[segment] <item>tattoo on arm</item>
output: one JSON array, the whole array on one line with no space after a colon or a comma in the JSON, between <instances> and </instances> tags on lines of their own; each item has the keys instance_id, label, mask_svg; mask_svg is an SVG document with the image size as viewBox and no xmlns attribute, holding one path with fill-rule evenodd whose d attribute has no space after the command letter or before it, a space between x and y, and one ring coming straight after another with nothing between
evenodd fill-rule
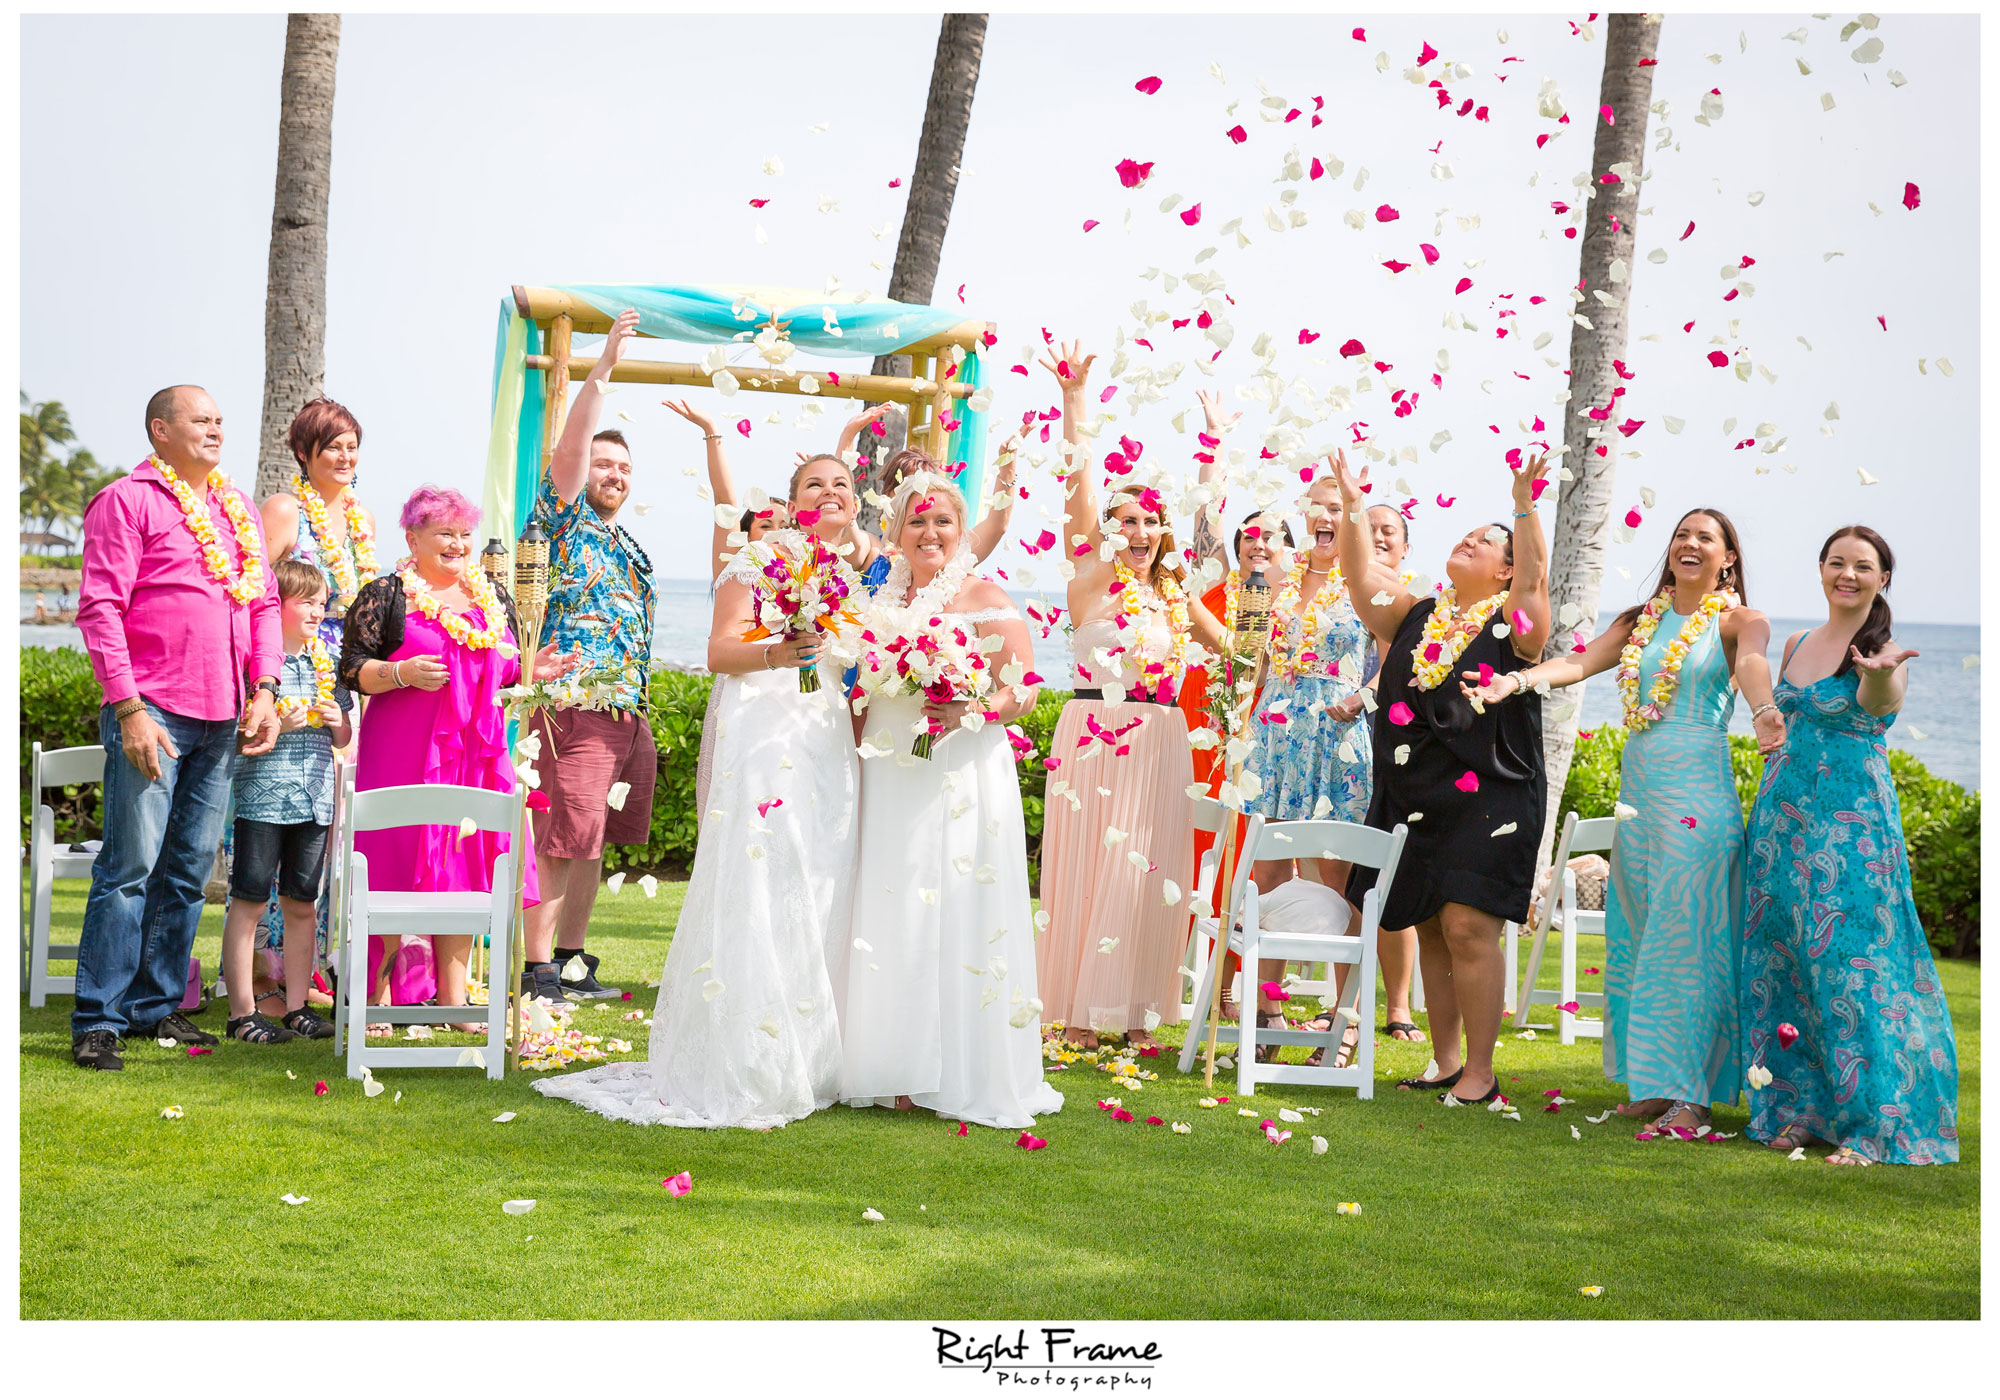
<instances>
[{"instance_id":1,"label":"tattoo on arm","mask_svg":"<svg viewBox=\"0 0 2000 1400\"><path fill-rule=\"evenodd\" d=\"M1193 548L1197 559L1215 558L1227 565L1227 560L1214 528L1214 514L1216 507L1211 504L1205 504L1197 510L1193 532Z\"/></svg>"}]
</instances>

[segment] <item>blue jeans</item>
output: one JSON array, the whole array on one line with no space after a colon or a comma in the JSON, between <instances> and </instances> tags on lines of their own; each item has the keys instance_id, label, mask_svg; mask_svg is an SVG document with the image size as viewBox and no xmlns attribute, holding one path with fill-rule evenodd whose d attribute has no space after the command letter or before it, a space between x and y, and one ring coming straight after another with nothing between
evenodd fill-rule
<instances>
[{"instance_id":1,"label":"blue jeans","mask_svg":"<svg viewBox=\"0 0 2000 1400\"><path fill-rule=\"evenodd\" d=\"M191 951L203 905L203 891L221 834L236 752L237 729L235 720L204 721L173 714L147 701L147 711L169 734L179 757L160 751L161 777L151 782L123 753L120 725L107 705L100 712L100 736L107 753L102 797L103 845L94 864L78 952L72 1030L74 1037L99 1028L123 1036L130 1030L148 1030L176 1009L184 998Z\"/></svg>"}]
</instances>

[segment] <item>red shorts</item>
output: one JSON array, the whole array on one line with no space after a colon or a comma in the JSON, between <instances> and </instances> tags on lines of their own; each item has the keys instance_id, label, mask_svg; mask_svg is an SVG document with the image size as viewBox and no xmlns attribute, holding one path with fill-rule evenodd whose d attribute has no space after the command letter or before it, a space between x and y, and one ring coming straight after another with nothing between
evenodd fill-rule
<instances>
[{"instance_id":1,"label":"red shorts","mask_svg":"<svg viewBox=\"0 0 2000 1400\"><path fill-rule=\"evenodd\" d=\"M658 765L656 745L644 715L626 711L598 711L557 708L537 711L531 731L542 739L541 756L533 763L541 778L539 790L549 798L550 810L536 817L536 850L544 859L599 859L606 844L644 844L649 838ZM630 785L621 809L614 810L607 801L612 786L620 781Z\"/></svg>"}]
</instances>

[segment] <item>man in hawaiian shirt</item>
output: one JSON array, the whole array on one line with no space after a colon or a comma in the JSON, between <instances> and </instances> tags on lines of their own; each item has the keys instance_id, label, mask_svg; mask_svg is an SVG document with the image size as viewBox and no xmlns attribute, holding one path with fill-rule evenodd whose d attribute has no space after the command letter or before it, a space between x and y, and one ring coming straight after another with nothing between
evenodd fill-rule
<instances>
[{"instance_id":1,"label":"man in hawaiian shirt","mask_svg":"<svg viewBox=\"0 0 2000 1400\"><path fill-rule=\"evenodd\" d=\"M579 385L537 502L536 518L550 538L551 578L543 640L581 656L589 687L608 698L609 709L550 707L537 712L532 731L541 748L534 762L551 809L535 821L541 903L528 912L522 993L553 1001L618 995L595 978L598 959L584 951L586 930L598 888L605 844L642 844L648 839L658 763L646 706L656 599L649 557L615 518L631 492L632 460L622 433L597 430L612 368L638 325L636 310L619 315L594 368Z\"/></svg>"}]
</instances>

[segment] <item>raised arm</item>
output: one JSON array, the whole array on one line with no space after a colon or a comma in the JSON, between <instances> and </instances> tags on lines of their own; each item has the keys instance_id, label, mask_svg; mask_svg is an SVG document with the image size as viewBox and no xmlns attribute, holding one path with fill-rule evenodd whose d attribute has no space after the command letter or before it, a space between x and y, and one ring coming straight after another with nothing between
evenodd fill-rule
<instances>
[{"instance_id":1,"label":"raised arm","mask_svg":"<svg viewBox=\"0 0 2000 1400\"><path fill-rule=\"evenodd\" d=\"M1211 488L1216 495L1197 509L1193 531L1193 549L1196 560L1218 559L1226 570L1229 563L1222 542L1222 515L1224 503L1220 489L1224 474L1220 441L1223 429L1242 417L1241 412L1223 417L1219 395L1210 391L1199 391L1197 398L1205 416L1206 437L1215 439L1215 446L1203 442L1210 460L1200 464L1197 484Z\"/></svg>"},{"instance_id":2,"label":"raised arm","mask_svg":"<svg viewBox=\"0 0 2000 1400\"><path fill-rule=\"evenodd\" d=\"M1335 452L1334 471L1342 502L1336 533L1340 562L1351 604L1370 633L1385 643L1393 640L1405 617L1417 601L1394 572L1377 562L1365 526L1365 508L1359 480L1350 474L1343 450Z\"/></svg>"},{"instance_id":3,"label":"raised arm","mask_svg":"<svg viewBox=\"0 0 2000 1400\"><path fill-rule=\"evenodd\" d=\"M1009 526L1015 495L1015 475L1020 436L1014 435L1003 444L995 458L996 476L994 497L978 524L970 531L969 540L976 562L982 562L998 548Z\"/></svg>"},{"instance_id":4,"label":"raised arm","mask_svg":"<svg viewBox=\"0 0 2000 1400\"><path fill-rule=\"evenodd\" d=\"M661 400L662 404L700 430L704 436L708 479L714 506L737 505L737 496L732 473L726 459L723 436L716 430L712 419L687 401ZM711 579L718 578L727 561L728 539L733 527L725 526L718 520L714 526L710 557Z\"/></svg>"},{"instance_id":5,"label":"raised arm","mask_svg":"<svg viewBox=\"0 0 2000 1400\"><path fill-rule=\"evenodd\" d=\"M1064 557L1072 561L1086 553L1094 555L1102 539L1100 518L1092 470L1092 459L1080 427L1088 409L1086 399L1087 377L1095 356L1080 356L1078 343L1065 344L1056 359L1043 358L1040 363L1054 374L1062 391L1063 441L1070 450L1065 461L1057 467L1057 477L1064 485L1067 534L1063 546Z\"/></svg>"},{"instance_id":6,"label":"raised arm","mask_svg":"<svg viewBox=\"0 0 2000 1400\"><path fill-rule=\"evenodd\" d=\"M626 342L636 333L640 313L630 308L618 316L591 371L572 393L567 420L551 459L550 482L559 498L566 502L575 501L587 483L591 443L596 433L604 405L604 389Z\"/></svg>"},{"instance_id":7,"label":"raised arm","mask_svg":"<svg viewBox=\"0 0 2000 1400\"><path fill-rule=\"evenodd\" d=\"M1534 484L1547 476L1547 456L1528 458L1520 469L1513 469L1512 491L1514 527L1512 584L1500 610L1511 628L1509 640L1517 656L1530 662L1539 657L1550 635L1551 615L1547 575L1548 555L1546 542L1534 500ZM1527 626L1521 626L1516 613L1525 615Z\"/></svg>"},{"instance_id":8,"label":"raised arm","mask_svg":"<svg viewBox=\"0 0 2000 1400\"><path fill-rule=\"evenodd\" d=\"M891 412L895 406L887 402L863 408L844 425L836 446L836 453L844 461L848 461L848 453L852 451L862 431Z\"/></svg>"}]
</instances>

